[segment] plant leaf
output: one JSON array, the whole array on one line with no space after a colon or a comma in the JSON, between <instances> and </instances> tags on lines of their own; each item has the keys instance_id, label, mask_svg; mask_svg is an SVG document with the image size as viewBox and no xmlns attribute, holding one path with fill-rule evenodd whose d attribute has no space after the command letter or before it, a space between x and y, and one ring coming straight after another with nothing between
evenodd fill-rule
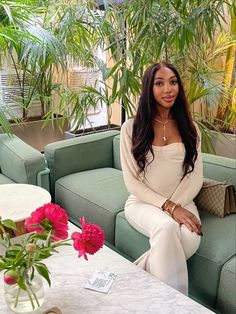
<instances>
[{"instance_id":1,"label":"plant leaf","mask_svg":"<svg viewBox=\"0 0 236 314\"><path fill-rule=\"evenodd\" d=\"M26 284L25 283L21 277L19 277L17 281L18 286L22 289L26 291Z\"/></svg>"},{"instance_id":2,"label":"plant leaf","mask_svg":"<svg viewBox=\"0 0 236 314\"><path fill-rule=\"evenodd\" d=\"M39 263L35 264L35 266L39 274L46 279L49 285L50 286L51 286L51 282L50 280L49 273L50 273L46 265L42 263Z\"/></svg>"},{"instance_id":3,"label":"plant leaf","mask_svg":"<svg viewBox=\"0 0 236 314\"><path fill-rule=\"evenodd\" d=\"M6 227L14 230L18 230L17 229L16 225L13 220L9 219L4 219L6 220L2 220L2 224Z\"/></svg>"}]
</instances>

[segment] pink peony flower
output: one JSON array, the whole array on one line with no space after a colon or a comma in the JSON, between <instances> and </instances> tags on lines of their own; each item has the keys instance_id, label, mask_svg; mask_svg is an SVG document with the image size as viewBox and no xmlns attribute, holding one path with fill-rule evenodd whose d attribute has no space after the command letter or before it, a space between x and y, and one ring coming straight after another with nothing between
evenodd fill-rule
<instances>
[{"instance_id":1,"label":"pink peony flower","mask_svg":"<svg viewBox=\"0 0 236 314\"><path fill-rule=\"evenodd\" d=\"M51 241L57 241L68 238L68 217L66 211L58 205L52 203L48 203L38 208L33 212L32 212L30 217L25 220L25 227L28 232L47 233L52 229L52 234Z\"/></svg>"},{"instance_id":2,"label":"pink peony flower","mask_svg":"<svg viewBox=\"0 0 236 314\"><path fill-rule=\"evenodd\" d=\"M71 237L73 241L73 245L75 249L75 250L79 251L79 253L78 257L79 257L83 256L86 260L88 259L86 253L94 255L92 254L96 253L103 246L104 242L104 231L98 226L94 224L90 223L85 223L85 220L83 216L80 220L80 221L82 225L82 232L73 232Z\"/></svg>"},{"instance_id":3,"label":"pink peony flower","mask_svg":"<svg viewBox=\"0 0 236 314\"><path fill-rule=\"evenodd\" d=\"M17 278L18 280L19 275L16 271L12 270L8 270L4 275L4 282L9 285L13 285L17 283Z\"/></svg>"}]
</instances>

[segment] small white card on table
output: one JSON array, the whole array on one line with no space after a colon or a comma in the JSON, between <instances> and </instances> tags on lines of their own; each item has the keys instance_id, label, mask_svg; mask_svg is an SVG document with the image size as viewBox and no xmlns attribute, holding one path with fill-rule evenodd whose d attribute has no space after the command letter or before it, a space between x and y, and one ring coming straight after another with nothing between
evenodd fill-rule
<instances>
[{"instance_id":1,"label":"small white card on table","mask_svg":"<svg viewBox=\"0 0 236 314\"><path fill-rule=\"evenodd\" d=\"M87 289L95 290L96 291L106 293L108 292L110 288L116 277L116 274L109 272L100 271L96 270L85 285L84 287Z\"/></svg>"}]
</instances>

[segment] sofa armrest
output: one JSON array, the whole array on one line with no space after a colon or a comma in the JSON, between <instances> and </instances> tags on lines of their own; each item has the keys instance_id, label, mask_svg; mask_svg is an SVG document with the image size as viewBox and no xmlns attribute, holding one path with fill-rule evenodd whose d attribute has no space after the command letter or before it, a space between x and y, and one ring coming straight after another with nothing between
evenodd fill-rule
<instances>
[{"instance_id":1,"label":"sofa armrest","mask_svg":"<svg viewBox=\"0 0 236 314\"><path fill-rule=\"evenodd\" d=\"M19 138L15 136L9 136L5 134L0 134L0 169L2 174L3 174L15 182L19 183L23 183L36 185L40 185L48 190L48 172L45 161L42 154L38 151L23 141Z\"/></svg>"},{"instance_id":2,"label":"sofa armrest","mask_svg":"<svg viewBox=\"0 0 236 314\"><path fill-rule=\"evenodd\" d=\"M236 259L236 255L235 255L225 263L221 271L217 296L216 304L216 308L219 312L220 313L236 313Z\"/></svg>"},{"instance_id":3,"label":"sofa armrest","mask_svg":"<svg viewBox=\"0 0 236 314\"><path fill-rule=\"evenodd\" d=\"M45 158L48 164L50 171L50 190L53 196L54 192L55 181L61 177L74 173L104 167L113 167L113 138L120 132L113 130L86 135L64 140L57 142L48 144L45 148Z\"/></svg>"}]
</instances>

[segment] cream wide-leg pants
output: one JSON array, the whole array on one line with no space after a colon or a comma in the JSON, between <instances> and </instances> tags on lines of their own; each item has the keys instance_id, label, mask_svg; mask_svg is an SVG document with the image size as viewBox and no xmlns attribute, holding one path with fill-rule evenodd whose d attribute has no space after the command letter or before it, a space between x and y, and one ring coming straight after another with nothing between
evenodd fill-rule
<instances>
[{"instance_id":1,"label":"cream wide-leg pants","mask_svg":"<svg viewBox=\"0 0 236 314\"><path fill-rule=\"evenodd\" d=\"M146 252L135 261L134 263L174 288L187 295L188 293L188 277L186 260L194 254L198 248L200 243L200 236L195 233L190 231L184 224L180 225L169 215L161 209L157 207L138 200L131 195L125 205L125 216L128 221L136 230L150 238L150 250ZM185 207L199 218L198 210L193 202L186 206Z\"/></svg>"}]
</instances>

